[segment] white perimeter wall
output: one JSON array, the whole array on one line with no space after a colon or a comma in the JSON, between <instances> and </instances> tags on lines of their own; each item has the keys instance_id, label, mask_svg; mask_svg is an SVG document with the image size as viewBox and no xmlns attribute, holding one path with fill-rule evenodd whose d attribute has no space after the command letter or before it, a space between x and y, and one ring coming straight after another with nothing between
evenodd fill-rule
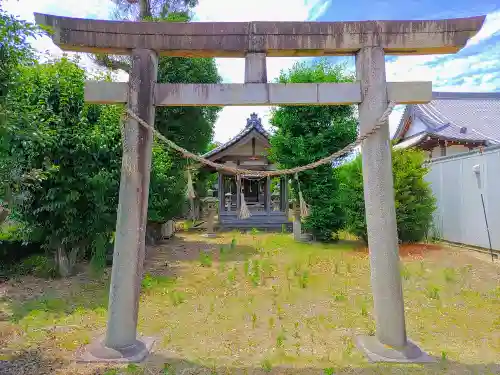
<instances>
[{"instance_id":1,"label":"white perimeter wall","mask_svg":"<svg viewBox=\"0 0 500 375\"><path fill-rule=\"evenodd\" d=\"M487 248L489 247L480 193L483 193L489 225L492 244L493 249L500 250L500 145L484 149L483 155L476 151L438 158L429 162L429 172L425 178L430 184L437 201L437 209L434 216L434 223L442 239L449 241ZM482 188L478 189L476 176L473 170L474 165L479 165Z\"/></svg>"}]
</instances>

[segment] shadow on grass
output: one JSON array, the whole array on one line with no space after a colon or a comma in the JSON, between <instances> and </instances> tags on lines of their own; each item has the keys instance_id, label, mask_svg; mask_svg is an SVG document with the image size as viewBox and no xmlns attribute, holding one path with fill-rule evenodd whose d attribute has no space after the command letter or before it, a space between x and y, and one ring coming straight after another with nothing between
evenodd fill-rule
<instances>
[{"instance_id":1,"label":"shadow on grass","mask_svg":"<svg viewBox=\"0 0 500 375\"><path fill-rule=\"evenodd\" d=\"M175 278L182 273L182 263L186 262L190 262L203 264L209 260L214 261L226 262L243 261L255 255L258 251L256 246L240 245L233 241L222 237L217 239L217 243L213 241L205 240L200 236L200 240L189 240L181 236L175 237L156 246L148 248L145 264L145 272L154 275L170 276Z\"/></svg>"},{"instance_id":2,"label":"shadow on grass","mask_svg":"<svg viewBox=\"0 0 500 375\"><path fill-rule=\"evenodd\" d=\"M282 365L274 366L268 361L263 361L260 366L250 367L219 367L215 362L213 366L208 366L178 358L171 358L158 353L152 353L144 363L136 367L135 371L125 370L124 374L129 374L188 375L212 375L219 374L264 375L268 374L277 375L285 374L292 375L336 375L345 374L374 375L407 374L414 375L472 374L478 374L491 375L500 373L500 363L474 365L438 359L436 363L428 364L395 364L379 363L375 364L367 362L365 366L335 366L323 368L317 367L287 367ZM102 374L98 372L94 374Z\"/></svg>"},{"instance_id":3,"label":"shadow on grass","mask_svg":"<svg viewBox=\"0 0 500 375\"><path fill-rule=\"evenodd\" d=\"M23 300L18 300L13 296L3 297L0 302L4 302L9 306L11 313L8 319L9 320L17 323L28 315L40 316L45 313L54 315L58 317L72 314L78 310L89 310L106 309L108 304L108 297L109 283L107 280L95 281L85 284L78 285L79 281L74 281L68 278L67 282L73 284L66 290L51 290L37 296Z\"/></svg>"},{"instance_id":4,"label":"shadow on grass","mask_svg":"<svg viewBox=\"0 0 500 375\"><path fill-rule=\"evenodd\" d=\"M0 375L47 375L51 374L92 375L220 375L284 375L342 375L352 374L361 375L443 375L447 374L462 375L468 374L491 375L500 374L500 363L494 363L474 365L451 361L446 361L439 360L435 363L422 365L414 364L403 365L397 364L377 364L367 363L363 366L335 366L323 368L319 367L302 367L273 366L269 361L263 361L260 366L246 367L219 366L215 363L209 366L180 358L171 357L157 353L153 353L141 364L122 365L104 364L95 364L72 366L69 360L53 357L52 353L48 353L39 349L24 351L17 354L8 360L0 360Z\"/></svg>"},{"instance_id":5,"label":"shadow on grass","mask_svg":"<svg viewBox=\"0 0 500 375\"><path fill-rule=\"evenodd\" d=\"M54 374L64 366L64 361L50 356L47 356L46 353L39 349L32 349L30 350L26 350L16 354L8 360L0 360L0 374L5 375L45 375Z\"/></svg>"},{"instance_id":6,"label":"shadow on grass","mask_svg":"<svg viewBox=\"0 0 500 375\"><path fill-rule=\"evenodd\" d=\"M13 283L8 287L4 297L0 298L0 303L6 303L11 311L10 315L4 314L0 315L0 320L9 320L17 323L28 315L52 314L57 317L71 314L78 310L87 310L108 309L109 278L111 267L109 267L101 278L90 278L86 274L82 274L64 279L46 281L42 279L30 278L21 278L18 283ZM142 280L142 292L147 293L157 287L165 287L174 286L176 278L184 272L183 262L197 262L201 264L214 261L228 262L248 259L258 251L255 247L238 245L228 240L223 243L215 243L208 241L187 241L181 237L176 237L168 241L156 246L148 248L144 269L144 276Z\"/></svg>"}]
</instances>

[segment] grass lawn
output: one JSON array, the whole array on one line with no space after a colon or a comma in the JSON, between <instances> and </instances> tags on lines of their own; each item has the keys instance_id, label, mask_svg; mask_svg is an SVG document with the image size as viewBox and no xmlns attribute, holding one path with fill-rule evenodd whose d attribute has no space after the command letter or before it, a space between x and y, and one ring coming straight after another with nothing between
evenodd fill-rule
<instances>
[{"instance_id":1,"label":"grass lawn","mask_svg":"<svg viewBox=\"0 0 500 375\"><path fill-rule=\"evenodd\" d=\"M208 240L195 233L181 233L174 240L149 250L140 306L139 333L157 338L153 353L144 364L124 366L78 364L71 360L77 349L103 334L105 330L109 274L97 279L85 272L66 280L43 280L27 277L0 284L0 361L0 374L184 374L500 374L500 268L464 251L448 248L415 246L402 250L402 269L408 336L430 354L438 357L438 363L430 365L405 365L369 364L355 346L353 338L356 334L374 334L368 254L349 243L329 245L295 243L289 234L250 234L226 233L215 239Z\"/></svg>"}]
</instances>

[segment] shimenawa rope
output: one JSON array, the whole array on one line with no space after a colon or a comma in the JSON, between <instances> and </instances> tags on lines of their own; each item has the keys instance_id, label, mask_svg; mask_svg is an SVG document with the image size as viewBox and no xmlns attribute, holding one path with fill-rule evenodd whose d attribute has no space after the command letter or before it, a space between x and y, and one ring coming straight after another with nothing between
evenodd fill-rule
<instances>
[{"instance_id":1,"label":"shimenawa rope","mask_svg":"<svg viewBox=\"0 0 500 375\"><path fill-rule=\"evenodd\" d=\"M184 157L192 159L198 162L212 167L220 171L225 171L237 175L260 176L258 177L276 176L294 174L307 170L315 168L321 165L330 163L334 160L347 154L353 150L369 137L377 132L388 119L396 104L395 102L389 102L387 109L383 113L376 122L371 130L357 137L355 141L346 146L340 150L326 157L309 164L288 169L267 171L260 171L236 168L231 167L208 160L185 149L176 144L164 136L129 109L126 110L126 115L133 119L153 133L156 137L168 146L184 155Z\"/></svg>"}]
</instances>

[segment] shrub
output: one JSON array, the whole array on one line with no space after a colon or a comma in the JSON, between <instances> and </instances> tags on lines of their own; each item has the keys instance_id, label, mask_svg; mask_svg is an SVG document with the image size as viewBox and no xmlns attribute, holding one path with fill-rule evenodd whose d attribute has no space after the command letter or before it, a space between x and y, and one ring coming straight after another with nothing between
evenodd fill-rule
<instances>
[{"instance_id":1,"label":"shrub","mask_svg":"<svg viewBox=\"0 0 500 375\"><path fill-rule=\"evenodd\" d=\"M435 210L435 199L429 186L424 177L428 170L423 164L425 156L423 152L416 150L393 150L392 158L397 226L399 240L404 243L416 242L422 240L431 228L433 211ZM341 181L341 199L346 221L346 230L367 242L367 235L364 200L361 156L358 156L355 160L338 168Z\"/></svg>"},{"instance_id":2,"label":"shrub","mask_svg":"<svg viewBox=\"0 0 500 375\"><path fill-rule=\"evenodd\" d=\"M28 238L23 238L23 233L24 229L22 225L11 223L8 224L4 223L0 228L0 265L10 269L12 265L29 256L37 254L43 254L42 244L35 240Z\"/></svg>"},{"instance_id":3,"label":"shrub","mask_svg":"<svg viewBox=\"0 0 500 375\"><path fill-rule=\"evenodd\" d=\"M22 260L18 265L14 267L14 273L21 275L31 275L42 278L52 278L56 276L57 272L56 267L54 261L46 256L42 255L34 255L29 257Z\"/></svg>"},{"instance_id":4,"label":"shrub","mask_svg":"<svg viewBox=\"0 0 500 375\"><path fill-rule=\"evenodd\" d=\"M7 167L8 173L0 175L1 190L10 191L12 206L25 228L37 232L49 254L56 253L60 274L69 274L78 257L86 252L102 236L109 237L115 228L120 171L121 151L119 122L122 111L121 106L108 106L84 105L84 87L85 71L66 58L56 61L20 67L17 85L11 89L7 98L7 103L14 116L9 116L6 126L10 129L1 139L9 144L9 148L0 148L0 158ZM23 232L23 240L28 235Z\"/></svg>"},{"instance_id":5,"label":"shrub","mask_svg":"<svg viewBox=\"0 0 500 375\"><path fill-rule=\"evenodd\" d=\"M270 140L269 157L282 168L291 168L307 164L322 158L344 147L356 138L357 127L353 106L282 106L272 111L270 122L276 130ZM313 235L317 241L327 242L337 239L337 232L344 226L341 206L338 198L339 184L337 176L333 173L331 165L323 165L313 169L299 173L300 188L306 202L310 207L310 214L304 221L303 229ZM350 82L354 81L343 65L333 65L326 60L322 60L312 65L308 63L298 63L287 72L282 72L278 80L279 83L329 83ZM298 184L293 179L292 184L294 197L297 201Z\"/></svg>"}]
</instances>

